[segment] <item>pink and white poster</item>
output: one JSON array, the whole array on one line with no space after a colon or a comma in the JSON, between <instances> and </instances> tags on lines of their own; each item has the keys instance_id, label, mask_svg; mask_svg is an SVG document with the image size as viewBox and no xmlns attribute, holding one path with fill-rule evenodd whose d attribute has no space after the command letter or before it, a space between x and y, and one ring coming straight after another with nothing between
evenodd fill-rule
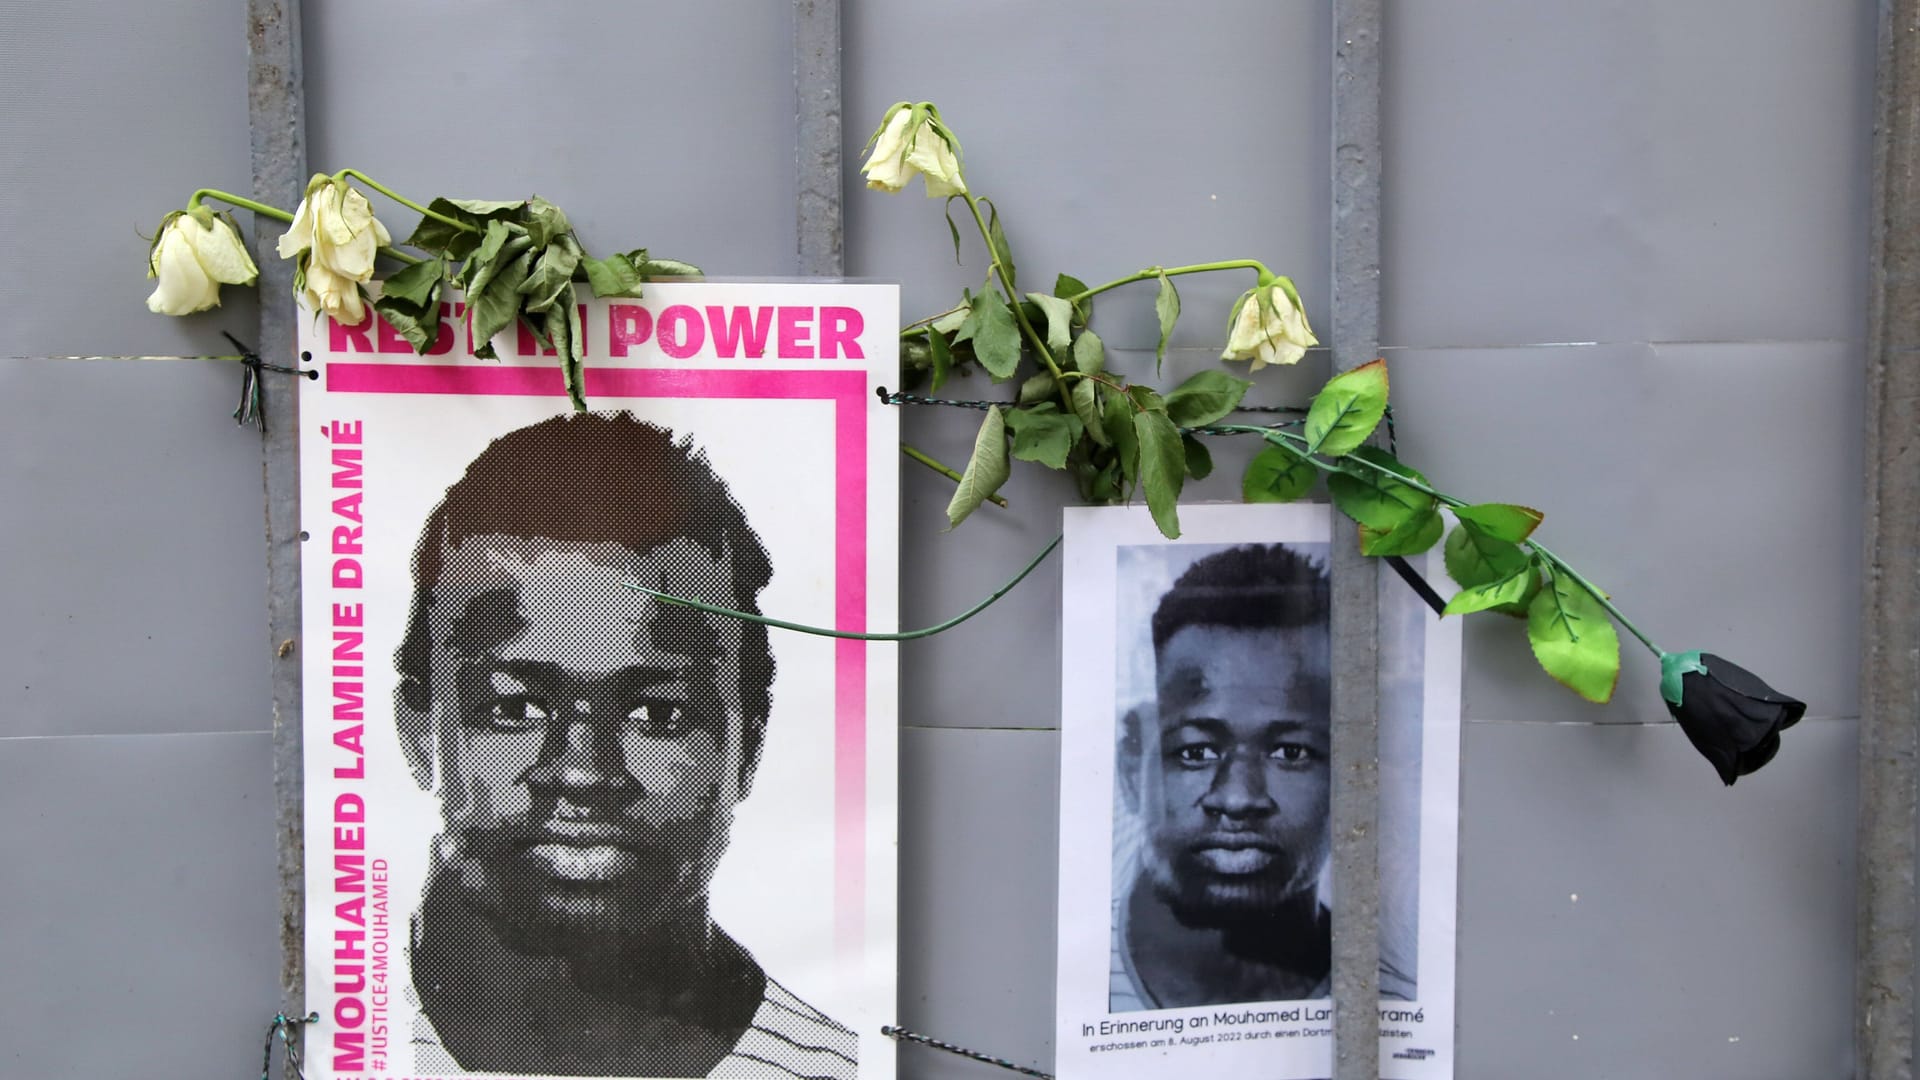
<instances>
[{"instance_id":1,"label":"pink and white poster","mask_svg":"<svg viewBox=\"0 0 1920 1080\"><path fill-rule=\"evenodd\" d=\"M432 351L419 357L385 326L304 325L301 404L307 1006L321 1018L306 1034L307 1075L332 1080L419 1077L892 1077L894 1050L878 1029L895 1018L896 647L795 633L663 601L633 587L850 633L896 629L898 447L895 414L873 391L897 372L897 290L890 285L715 283L649 284L644 298L584 304L588 414L569 410L557 364L523 329L496 338L499 361L475 359L453 304Z\"/></svg>"}]
</instances>

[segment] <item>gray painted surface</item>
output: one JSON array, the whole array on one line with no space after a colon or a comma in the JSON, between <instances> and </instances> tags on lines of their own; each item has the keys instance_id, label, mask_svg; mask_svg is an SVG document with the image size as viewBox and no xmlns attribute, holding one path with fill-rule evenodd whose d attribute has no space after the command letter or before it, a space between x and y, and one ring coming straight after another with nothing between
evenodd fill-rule
<instances>
[{"instance_id":1,"label":"gray painted surface","mask_svg":"<svg viewBox=\"0 0 1920 1080\"><path fill-rule=\"evenodd\" d=\"M1631 655L1616 705L1590 708L1550 686L1499 622L1469 632L1461 886L1461 1077L1829 1077L1850 1073L1863 327L1873 42L1871 3L1611 0L1588 4L1387 2L1383 339L1390 348L1405 454L1450 488L1547 509L1546 537L1672 648L1711 647L1807 699L1811 713L1768 770L1724 792L1654 701L1650 665ZM2 878L0 1076L249 1075L279 1001L257 438L229 423L238 373L215 363L85 364L0 360L1 595L0 848L17 871ZM974 186L1000 198L1031 287L1062 270L1096 281L1148 265L1255 253L1299 282L1317 326L1329 326L1329 11L1323 3L1146 4L866 3L844 7L847 164L891 100L937 99L965 142ZM411 193L547 194L610 246L642 243L732 275L797 269L792 4L671 5L406 5L306 0L311 161L359 166ZM0 354L224 352L217 331L258 325L244 292L214 315L171 321L144 312L138 237L198 185L248 186L244 5L0 5L8 198L0 211L13 250L54 252L0 267L12 308ZM939 640L903 646L902 1023L1042 1066L1050 1061L1058 575L1052 565L994 610ZM949 617L998 584L1053 535L1070 484L1023 467L996 508L943 535L946 482L912 466L903 475L903 626ZM979 247L954 268L937 202L846 187L847 272L901 280L909 319L979 281ZM1236 282L1192 287L1168 380L1209 364ZM1128 372L1151 371L1151 289L1102 301L1099 325ZM956 462L972 438L968 415L918 408L903 418L909 441ZM1297 371L1261 374L1262 401L1300 402L1326 372L1322 354ZM959 1078L993 1073L908 1047L903 1075ZM1242 446L1193 497L1232 497ZM500 18L514 33L464 26L455 16ZM1602 341L1567 349L1472 348Z\"/></svg>"}]
</instances>

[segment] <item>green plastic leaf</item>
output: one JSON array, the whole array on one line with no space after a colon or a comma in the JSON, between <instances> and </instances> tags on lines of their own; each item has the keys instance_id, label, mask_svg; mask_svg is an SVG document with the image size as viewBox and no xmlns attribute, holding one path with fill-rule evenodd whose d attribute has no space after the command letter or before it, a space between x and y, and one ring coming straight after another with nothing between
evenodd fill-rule
<instances>
[{"instance_id":1,"label":"green plastic leaf","mask_svg":"<svg viewBox=\"0 0 1920 1080\"><path fill-rule=\"evenodd\" d=\"M382 285L382 298L403 301L416 309L423 307L434 298L445 272L445 262L439 259L426 259L421 262L404 268L385 279Z\"/></svg>"},{"instance_id":2,"label":"green plastic leaf","mask_svg":"<svg viewBox=\"0 0 1920 1080\"><path fill-rule=\"evenodd\" d=\"M1272 443L1254 456L1243 473L1242 494L1244 500L1253 503L1294 501L1306 495L1312 488L1318 472L1314 465L1287 446Z\"/></svg>"},{"instance_id":3,"label":"green plastic leaf","mask_svg":"<svg viewBox=\"0 0 1920 1080\"><path fill-rule=\"evenodd\" d=\"M1133 420L1134 410L1127 394L1110 392L1104 395L1102 415L1103 426L1115 451L1122 477L1129 488L1137 481L1139 464L1139 442Z\"/></svg>"},{"instance_id":4,"label":"green plastic leaf","mask_svg":"<svg viewBox=\"0 0 1920 1080\"><path fill-rule=\"evenodd\" d=\"M1309 453L1321 453L1331 457L1344 456L1363 444L1383 417L1387 402L1388 380L1384 361L1376 360L1331 378L1315 397L1310 407L1304 430Z\"/></svg>"},{"instance_id":5,"label":"green plastic leaf","mask_svg":"<svg viewBox=\"0 0 1920 1080\"><path fill-rule=\"evenodd\" d=\"M1181 438L1186 460L1186 471L1192 479L1203 480L1213 472L1214 464L1210 451L1199 438L1189 433L1182 433Z\"/></svg>"},{"instance_id":6,"label":"green plastic leaf","mask_svg":"<svg viewBox=\"0 0 1920 1080\"><path fill-rule=\"evenodd\" d=\"M1165 397L1166 410L1172 422L1183 427L1196 427L1214 423L1236 408L1253 383L1216 369L1206 369L1192 376Z\"/></svg>"},{"instance_id":7,"label":"green plastic leaf","mask_svg":"<svg viewBox=\"0 0 1920 1080\"><path fill-rule=\"evenodd\" d=\"M1442 614L1465 614L1518 603L1525 599L1536 578L1532 567L1528 566L1516 573L1498 581L1462 590L1447 602Z\"/></svg>"},{"instance_id":8,"label":"green plastic leaf","mask_svg":"<svg viewBox=\"0 0 1920 1080\"><path fill-rule=\"evenodd\" d=\"M1082 423L1084 429L1096 444L1103 447L1111 445L1099 408L1096 383L1089 379L1082 379L1075 382L1069 396L1074 413Z\"/></svg>"},{"instance_id":9,"label":"green plastic leaf","mask_svg":"<svg viewBox=\"0 0 1920 1080\"><path fill-rule=\"evenodd\" d=\"M1360 547L1362 554L1367 556L1416 555L1428 550L1441 540L1444 530L1444 521L1436 508L1428 508L1414 514L1391 529L1375 529L1363 524L1359 526Z\"/></svg>"},{"instance_id":10,"label":"green plastic leaf","mask_svg":"<svg viewBox=\"0 0 1920 1080\"><path fill-rule=\"evenodd\" d=\"M930 330L927 337L931 352L932 378L931 386L934 391L939 391L948 378L953 366L953 360L950 347L944 334L936 330Z\"/></svg>"},{"instance_id":11,"label":"green plastic leaf","mask_svg":"<svg viewBox=\"0 0 1920 1080\"><path fill-rule=\"evenodd\" d=\"M1444 551L1445 566L1450 577L1463 588L1473 588L1503 580L1531 563L1527 553L1511 542L1488 535L1478 525L1462 521L1448 536Z\"/></svg>"},{"instance_id":12,"label":"green plastic leaf","mask_svg":"<svg viewBox=\"0 0 1920 1080\"><path fill-rule=\"evenodd\" d=\"M997 383L1009 378L1017 368L1020 357L1020 339L1018 327L1012 312L996 290L984 290L976 300L974 310L978 318L972 337L976 357Z\"/></svg>"},{"instance_id":13,"label":"green plastic leaf","mask_svg":"<svg viewBox=\"0 0 1920 1080\"><path fill-rule=\"evenodd\" d=\"M1057 383L1051 373L1043 371L1027 378L1018 389L1017 402L1023 405L1034 404L1048 401L1054 397Z\"/></svg>"},{"instance_id":14,"label":"green plastic leaf","mask_svg":"<svg viewBox=\"0 0 1920 1080\"><path fill-rule=\"evenodd\" d=\"M1010 462L1007 454L1005 421L999 407L990 407L978 433L971 457L947 509L950 528L956 526L975 510L1006 481L1010 474Z\"/></svg>"},{"instance_id":15,"label":"green plastic leaf","mask_svg":"<svg viewBox=\"0 0 1920 1080\"><path fill-rule=\"evenodd\" d=\"M1542 512L1523 506L1498 503L1487 503L1453 509L1455 516L1463 522L1471 522L1487 535L1516 544L1527 539L1544 518Z\"/></svg>"},{"instance_id":16,"label":"green plastic leaf","mask_svg":"<svg viewBox=\"0 0 1920 1080\"><path fill-rule=\"evenodd\" d=\"M1021 460L1033 461L1054 469L1064 468L1075 436L1070 419L1048 407L1044 409L1021 409L1011 411L1006 418L1007 427L1013 432L1012 456Z\"/></svg>"},{"instance_id":17,"label":"green plastic leaf","mask_svg":"<svg viewBox=\"0 0 1920 1080\"><path fill-rule=\"evenodd\" d=\"M1367 528L1381 532L1389 532L1415 516L1431 511L1436 505L1434 498L1396 479L1394 473L1424 482L1417 472L1403 465L1386 452L1372 447L1361 447L1354 452L1354 456L1388 469L1389 475L1358 465L1350 465L1351 472L1336 472L1328 475L1328 490L1334 504L1341 512Z\"/></svg>"},{"instance_id":18,"label":"green plastic leaf","mask_svg":"<svg viewBox=\"0 0 1920 1080\"><path fill-rule=\"evenodd\" d=\"M588 278L588 282L596 297L640 297L642 293L642 275L624 255L614 254L603 260L589 257L582 259L581 264Z\"/></svg>"},{"instance_id":19,"label":"green plastic leaf","mask_svg":"<svg viewBox=\"0 0 1920 1080\"><path fill-rule=\"evenodd\" d=\"M1028 293L1027 297L1031 300L1044 312L1047 324L1046 341L1048 350L1056 355L1064 353L1071 344L1073 308L1069 302L1054 296L1038 293Z\"/></svg>"},{"instance_id":20,"label":"green plastic leaf","mask_svg":"<svg viewBox=\"0 0 1920 1080\"><path fill-rule=\"evenodd\" d=\"M1160 369L1171 335L1179 317L1181 308L1179 296L1170 278L1162 272L1158 278L1159 282L1155 305L1159 326L1159 336L1156 352L1156 374Z\"/></svg>"},{"instance_id":21,"label":"green plastic leaf","mask_svg":"<svg viewBox=\"0 0 1920 1080\"><path fill-rule=\"evenodd\" d=\"M1134 426L1139 445L1139 471L1140 483L1153 519L1163 535L1171 539L1178 538L1179 530L1176 504L1186 476L1186 455L1177 429L1164 412L1144 411L1133 414Z\"/></svg>"},{"instance_id":22,"label":"green plastic leaf","mask_svg":"<svg viewBox=\"0 0 1920 1080\"><path fill-rule=\"evenodd\" d=\"M1554 678L1586 700L1601 704L1610 700L1620 669L1618 636L1605 611L1594 598L1565 575L1555 575L1534 598L1528 608L1527 631L1529 642L1540 665Z\"/></svg>"},{"instance_id":23,"label":"green plastic leaf","mask_svg":"<svg viewBox=\"0 0 1920 1080\"><path fill-rule=\"evenodd\" d=\"M1073 344L1071 358L1073 366L1076 370L1090 375L1102 372L1104 368L1104 347L1100 338L1091 329L1082 331Z\"/></svg>"}]
</instances>

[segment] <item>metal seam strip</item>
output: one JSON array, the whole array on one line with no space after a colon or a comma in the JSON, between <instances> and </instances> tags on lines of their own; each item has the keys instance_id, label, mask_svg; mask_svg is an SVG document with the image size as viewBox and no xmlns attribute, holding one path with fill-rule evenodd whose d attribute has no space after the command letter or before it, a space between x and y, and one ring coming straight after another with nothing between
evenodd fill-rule
<instances>
[{"instance_id":1,"label":"metal seam strip","mask_svg":"<svg viewBox=\"0 0 1920 1080\"><path fill-rule=\"evenodd\" d=\"M299 638L298 380L274 379L264 385L267 422L262 447L268 585L266 658L272 666L272 720L282 958L280 1009L291 1016L305 1013L303 956L304 896L303 792ZM249 0L247 7L249 132L253 198L270 205L291 207L303 196L306 173L305 117L298 0ZM270 362L296 364L295 308L291 301L293 265L270 254L282 226L256 216L254 238L259 256L259 355Z\"/></svg>"},{"instance_id":2,"label":"metal seam strip","mask_svg":"<svg viewBox=\"0 0 1920 1080\"><path fill-rule=\"evenodd\" d=\"M1361 555L1345 530L1336 530L1330 562L1332 581L1332 865L1334 889L1332 979L1334 1010L1334 1080L1374 1080L1379 1076L1378 964L1379 960L1378 769L1378 575L1373 561ZM1380 276L1380 96L1382 0L1334 0L1332 87L1332 350L1334 371L1346 371L1375 359L1379 334Z\"/></svg>"},{"instance_id":3,"label":"metal seam strip","mask_svg":"<svg viewBox=\"0 0 1920 1080\"><path fill-rule=\"evenodd\" d=\"M796 109L797 272L805 276L839 277L844 275L842 156L841 10L839 0L793 0Z\"/></svg>"}]
</instances>

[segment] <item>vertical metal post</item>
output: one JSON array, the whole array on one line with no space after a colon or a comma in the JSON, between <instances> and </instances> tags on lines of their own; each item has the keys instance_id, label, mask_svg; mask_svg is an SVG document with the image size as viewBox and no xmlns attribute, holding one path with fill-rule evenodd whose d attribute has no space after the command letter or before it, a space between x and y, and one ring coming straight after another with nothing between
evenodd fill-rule
<instances>
[{"instance_id":1,"label":"vertical metal post","mask_svg":"<svg viewBox=\"0 0 1920 1080\"><path fill-rule=\"evenodd\" d=\"M262 446L268 585L268 662L272 664L273 751L281 917L282 1007L290 1016L304 1012L303 928L304 872L301 678L297 645L300 619L298 468L298 396L294 378L269 376L263 378L267 424ZM306 178L305 121L298 0L249 0L247 7L249 55L248 91L253 199L290 209L302 197ZM260 271L259 354L269 362L294 366L296 345L291 263L274 256L271 249L281 230L277 223L256 216L254 235Z\"/></svg>"},{"instance_id":2,"label":"vertical metal post","mask_svg":"<svg viewBox=\"0 0 1920 1080\"><path fill-rule=\"evenodd\" d=\"M838 277L844 274L842 211L842 171L841 10L839 0L794 0L796 119L798 272L808 276Z\"/></svg>"},{"instance_id":3,"label":"vertical metal post","mask_svg":"<svg viewBox=\"0 0 1920 1080\"><path fill-rule=\"evenodd\" d=\"M1920 818L1916 818L1916 762L1920 760L1920 0L1881 0L1879 28L1865 415L1864 589L1862 615L1861 752L1855 1004L1856 1041L1861 1074L1871 1080L1904 1080L1913 1076L1915 1028L1916 841L1920 839Z\"/></svg>"},{"instance_id":4,"label":"vertical metal post","mask_svg":"<svg viewBox=\"0 0 1920 1080\"><path fill-rule=\"evenodd\" d=\"M1360 554L1349 532L1338 529L1332 547L1332 717L1333 987L1335 1050L1334 1080L1375 1080L1379 1074L1379 1001L1378 730L1378 620L1376 564ZM1335 371L1346 371L1376 358L1380 300L1380 95L1382 0L1333 0L1334 60L1332 75L1333 196L1332 251L1332 358Z\"/></svg>"}]
</instances>

